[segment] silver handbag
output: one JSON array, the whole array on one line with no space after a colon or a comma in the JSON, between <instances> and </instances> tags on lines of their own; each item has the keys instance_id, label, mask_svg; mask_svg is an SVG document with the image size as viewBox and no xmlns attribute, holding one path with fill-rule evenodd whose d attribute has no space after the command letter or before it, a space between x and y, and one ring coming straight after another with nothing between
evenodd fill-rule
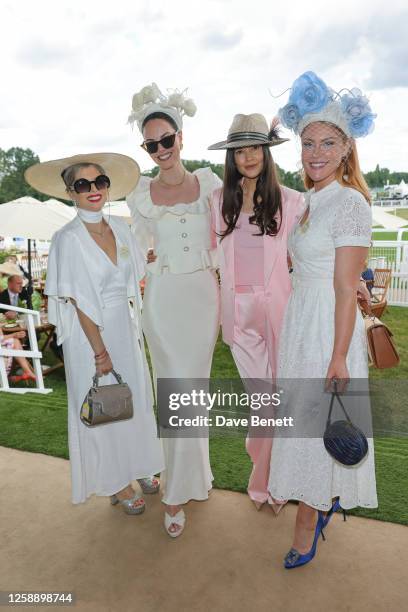
<instances>
[{"instance_id":1,"label":"silver handbag","mask_svg":"<svg viewBox=\"0 0 408 612\"><path fill-rule=\"evenodd\" d=\"M80 418L83 424L89 427L92 427L108 423L129 419L133 417L133 406L132 393L127 383L123 382L121 376L112 369L112 373L117 380L117 384L98 386L98 376L96 373L93 378L93 383L86 396L81 407Z\"/></svg>"}]
</instances>

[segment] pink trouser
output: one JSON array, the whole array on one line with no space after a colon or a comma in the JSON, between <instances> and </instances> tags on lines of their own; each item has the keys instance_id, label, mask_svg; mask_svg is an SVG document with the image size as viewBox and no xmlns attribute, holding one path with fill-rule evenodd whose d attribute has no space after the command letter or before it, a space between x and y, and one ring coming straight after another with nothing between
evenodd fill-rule
<instances>
[{"instance_id":1,"label":"pink trouser","mask_svg":"<svg viewBox=\"0 0 408 612\"><path fill-rule=\"evenodd\" d=\"M268 307L265 298L263 287L253 286L236 287L235 302L234 341L231 351L241 378L246 379L246 393L260 392L261 379L265 380L265 391L271 392L271 382L275 377L276 372L277 342L268 315ZM246 442L246 449L253 463L253 467L248 486L248 494L252 500L261 503L268 501L275 504L267 490L269 478L272 443L272 434L265 438L257 437L251 437L249 432ZM252 383L250 379L258 379Z\"/></svg>"}]
</instances>

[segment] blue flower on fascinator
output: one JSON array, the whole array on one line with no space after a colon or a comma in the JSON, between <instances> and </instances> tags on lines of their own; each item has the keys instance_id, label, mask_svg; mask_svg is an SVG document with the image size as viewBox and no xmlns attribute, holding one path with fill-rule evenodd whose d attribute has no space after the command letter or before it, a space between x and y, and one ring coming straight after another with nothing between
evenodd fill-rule
<instances>
[{"instance_id":1,"label":"blue flower on fascinator","mask_svg":"<svg viewBox=\"0 0 408 612\"><path fill-rule=\"evenodd\" d=\"M346 118L349 128L351 136L356 137L360 137L365 136L372 132L374 128L374 120L377 115L373 113L368 100L359 89L355 88L348 93L341 96L340 99L342 110Z\"/></svg>"},{"instance_id":2,"label":"blue flower on fascinator","mask_svg":"<svg viewBox=\"0 0 408 612\"><path fill-rule=\"evenodd\" d=\"M303 74L294 81L288 103L296 105L300 115L302 117L307 113L318 112L328 103L330 96L330 90L322 80L312 71L308 71Z\"/></svg>"},{"instance_id":3,"label":"blue flower on fascinator","mask_svg":"<svg viewBox=\"0 0 408 612\"><path fill-rule=\"evenodd\" d=\"M289 129L295 130L299 122L300 118L298 107L296 105L288 103L283 108L279 109L278 114L280 121L283 125Z\"/></svg>"},{"instance_id":4,"label":"blue flower on fascinator","mask_svg":"<svg viewBox=\"0 0 408 612\"><path fill-rule=\"evenodd\" d=\"M332 96L332 92L320 78L313 71L307 71L295 80L293 84L288 102L283 108L279 110L279 115L281 122L285 127L295 130L299 121L305 114L318 112L327 105Z\"/></svg>"}]
</instances>

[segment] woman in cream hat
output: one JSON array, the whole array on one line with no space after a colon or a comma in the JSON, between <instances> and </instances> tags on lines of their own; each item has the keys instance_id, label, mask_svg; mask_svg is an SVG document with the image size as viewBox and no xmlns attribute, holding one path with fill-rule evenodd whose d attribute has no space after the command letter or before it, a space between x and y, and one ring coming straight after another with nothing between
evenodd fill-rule
<instances>
[{"instance_id":1,"label":"woman in cream hat","mask_svg":"<svg viewBox=\"0 0 408 612\"><path fill-rule=\"evenodd\" d=\"M96 153L49 161L31 166L25 173L26 181L37 190L53 197L72 200L77 210L77 216L54 235L49 254L45 292L48 296L49 321L56 326L58 343L63 346L68 396L68 423L73 503L84 502L92 494L110 496L112 504L120 504L127 514L140 514L144 509L144 499L132 488L131 481L138 479L145 492L157 491L158 485L150 476L163 468L161 446L157 436L152 404L151 385L143 347L139 314L140 298L139 281L144 275L144 261L124 219L105 217L102 209L107 200L123 198L136 186L140 175L138 164L127 156L111 153ZM134 416L130 419L93 428L86 427L80 420L80 408L96 372L102 379L101 384L111 384L116 381L111 373L113 366L131 388L134 405ZM129 299L134 310L131 318Z\"/></svg>"},{"instance_id":2,"label":"woman in cream hat","mask_svg":"<svg viewBox=\"0 0 408 612\"><path fill-rule=\"evenodd\" d=\"M234 118L226 140L210 146L210 150L226 150L224 187L213 194L212 202L218 239L221 282L221 319L223 340L229 345L240 375L249 393L273 392L272 383L276 375L278 345L284 313L291 289L287 257L287 236L304 208L302 194L279 184L277 173L269 148L287 141L278 136L275 122L270 130L266 120L261 114L238 114ZM248 486L248 494L258 509L267 501L276 514L282 506L271 497L267 489L269 475L272 438L270 431L253 428L249 433L246 443L247 451L254 463ZM263 416L275 416L266 406Z\"/></svg>"},{"instance_id":3,"label":"woman in cream hat","mask_svg":"<svg viewBox=\"0 0 408 612\"><path fill-rule=\"evenodd\" d=\"M334 92L314 72L305 72L293 83L288 103L279 111L282 123L300 137L305 180L307 209L289 237L289 250L293 265L293 289L284 320L279 353L278 375L281 383L288 379L286 402L295 423L303 423L313 429L297 431L293 438L276 438L272 449L271 470L268 488L274 498L299 500L293 544L284 561L285 567L291 569L308 563L314 557L319 536L337 510L356 507L375 508L377 503L373 440L370 431L367 352L364 322L358 312L356 296L371 240L370 194L360 169L355 139L373 131L375 117L365 96L357 89ZM354 394L357 419L367 418L368 453L356 466L348 466L336 461L326 450L322 436L329 410L330 395L323 393L324 388L332 391L334 380L340 381L340 390L349 384L351 393L343 400L351 416ZM297 380L313 382L317 391L309 398L303 387L293 383ZM319 405L318 397L323 396L323 405Z\"/></svg>"},{"instance_id":4,"label":"woman in cream hat","mask_svg":"<svg viewBox=\"0 0 408 612\"><path fill-rule=\"evenodd\" d=\"M150 247L157 257L149 259L144 297L143 324L156 379L208 379L210 375L212 356L219 329L219 289L216 275L215 246L211 238L211 220L209 197L222 181L208 168L201 168L192 173L187 172L180 159L183 142L183 115L194 116L195 103L182 92L173 92L166 96L162 94L156 84L151 84L133 96L130 123L136 122L143 138L142 146L160 170L154 179L143 177L127 199L133 220L133 228L146 253ZM207 500L213 477L210 466L208 437L168 438L165 430L162 437L165 455L164 487L162 500L165 505L165 529L171 537L178 537L184 529L185 515L182 506L190 500Z\"/></svg>"}]
</instances>

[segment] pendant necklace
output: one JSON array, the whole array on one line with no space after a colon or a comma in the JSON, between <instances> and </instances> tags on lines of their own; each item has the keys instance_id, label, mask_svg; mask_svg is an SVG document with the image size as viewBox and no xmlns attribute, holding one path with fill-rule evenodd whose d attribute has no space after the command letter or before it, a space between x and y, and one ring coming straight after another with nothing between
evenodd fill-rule
<instances>
[{"instance_id":1,"label":"pendant necklace","mask_svg":"<svg viewBox=\"0 0 408 612\"><path fill-rule=\"evenodd\" d=\"M184 171L182 180L178 183L173 184L165 182L160 175L159 173L158 177L158 180L167 187L176 187L180 186L184 183L186 176L187 172L185 168L184 167Z\"/></svg>"}]
</instances>

